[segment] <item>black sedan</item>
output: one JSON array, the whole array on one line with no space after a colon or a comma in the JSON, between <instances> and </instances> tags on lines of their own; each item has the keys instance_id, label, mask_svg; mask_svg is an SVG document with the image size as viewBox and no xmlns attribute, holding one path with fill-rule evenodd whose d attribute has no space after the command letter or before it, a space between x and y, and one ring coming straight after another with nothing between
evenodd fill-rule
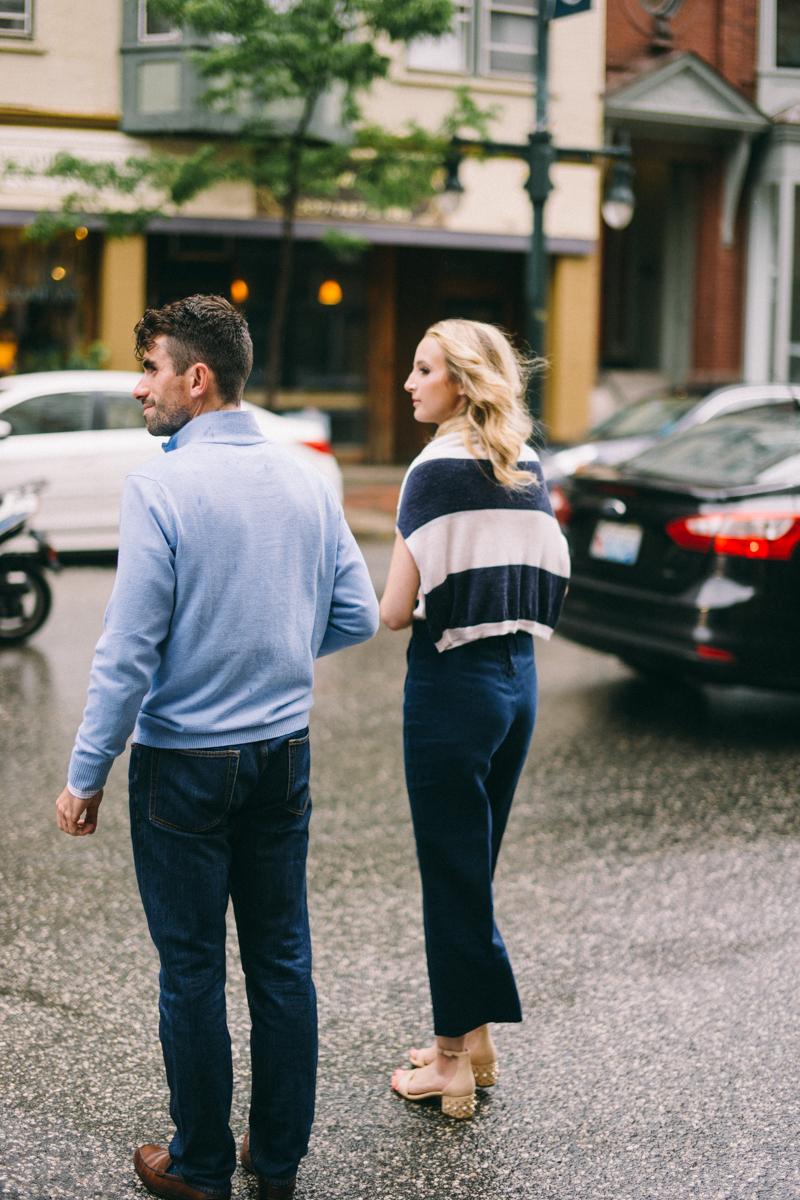
<instances>
[{"instance_id":1,"label":"black sedan","mask_svg":"<svg viewBox=\"0 0 800 1200\"><path fill-rule=\"evenodd\" d=\"M734 683L800 690L800 407L791 401L719 419L665 440L622 465L588 467L553 492L554 507L568 534L574 571L558 632L576 642L618 655L625 662L645 672L665 672L717 683Z\"/></svg>"}]
</instances>

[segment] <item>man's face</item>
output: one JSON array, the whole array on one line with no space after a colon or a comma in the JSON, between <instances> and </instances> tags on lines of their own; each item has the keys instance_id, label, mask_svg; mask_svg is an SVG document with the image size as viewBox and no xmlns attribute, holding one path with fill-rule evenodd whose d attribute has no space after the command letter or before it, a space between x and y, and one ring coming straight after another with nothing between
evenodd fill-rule
<instances>
[{"instance_id":1,"label":"man's face","mask_svg":"<svg viewBox=\"0 0 800 1200\"><path fill-rule=\"evenodd\" d=\"M198 408L198 400L192 396L192 379L193 371L191 367L182 375L177 375L166 347L167 337L161 334L142 360L143 373L132 394L143 406L143 413L149 434L156 436L171 436L192 419Z\"/></svg>"}]
</instances>

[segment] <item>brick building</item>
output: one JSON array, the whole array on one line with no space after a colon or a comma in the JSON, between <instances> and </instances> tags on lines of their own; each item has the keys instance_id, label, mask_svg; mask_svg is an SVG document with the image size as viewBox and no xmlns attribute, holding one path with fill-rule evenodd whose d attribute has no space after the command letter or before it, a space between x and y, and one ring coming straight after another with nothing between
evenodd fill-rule
<instances>
[{"instance_id":1,"label":"brick building","mask_svg":"<svg viewBox=\"0 0 800 1200\"><path fill-rule=\"evenodd\" d=\"M644 0L609 0L607 14L607 73L606 122L611 135L630 138L636 171L637 210L626 231L604 230L603 313L600 360L608 367L660 370L676 382L702 380L722 382L742 378L748 238L747 202L760 146L769 135L770 122L757 105L758 0L674 0L656 5Z\"/></svg>"}]
</instances>

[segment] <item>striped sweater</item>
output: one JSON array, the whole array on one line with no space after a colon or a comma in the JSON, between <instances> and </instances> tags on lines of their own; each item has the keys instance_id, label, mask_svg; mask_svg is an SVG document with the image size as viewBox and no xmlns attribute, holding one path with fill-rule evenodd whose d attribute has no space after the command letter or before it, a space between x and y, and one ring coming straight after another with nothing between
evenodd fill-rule
<instances>
[{"instance_id":1,"label":"striped sweater","mask_svg":"<svg viewBox=\"0 0 800 1200\"><path fill-rule=\"evenodd\" d=\"M519 464L534 474L535 482L521 491L497 485L489 460L477 460L464 445L459 431L436 437L411 464L401 487L397 525L420 572L420 597L413 618L426 620L434 643L440 652L478 639L522 630L549 639L558 619L566 592L570 567L566 541L553 514L536 452L526 446L521 449Z\"/></svg>"}]
</instances>

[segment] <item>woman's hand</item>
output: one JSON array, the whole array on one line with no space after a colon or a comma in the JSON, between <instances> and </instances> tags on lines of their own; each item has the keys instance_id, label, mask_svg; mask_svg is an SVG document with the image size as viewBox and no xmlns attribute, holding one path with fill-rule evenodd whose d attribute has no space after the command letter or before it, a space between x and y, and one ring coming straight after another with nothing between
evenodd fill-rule
<instances>
[{"instance_id":1,"label":"woman's hand","mask_svg":"<svg viewBox=\"0 0 800 1200\"><path fill-rule=\"evenodd\" d=\"M386 587L380 605L380 615L383 622L389 629L397 631L409 626L416 606L420 584L420 576L415 562L401 534L397 533Z\"/></svg>"}]
</instances>

